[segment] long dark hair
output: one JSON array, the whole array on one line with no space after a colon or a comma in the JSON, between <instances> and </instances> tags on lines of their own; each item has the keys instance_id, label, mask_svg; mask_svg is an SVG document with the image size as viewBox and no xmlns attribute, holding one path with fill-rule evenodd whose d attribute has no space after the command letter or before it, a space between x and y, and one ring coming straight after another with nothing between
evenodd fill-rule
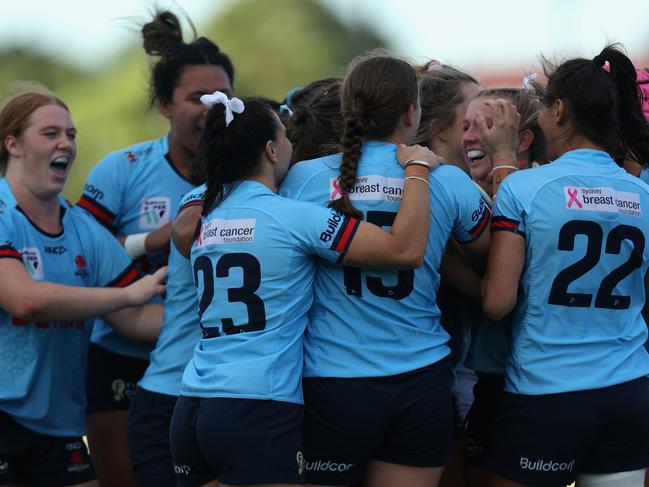
<instances>
[{"instance_id":1,"label":"long dark hair","mask_svg":"<svg viewBox=\"0 0 649 487\"><path fill-rule=\"evenodd\" d=\"M230 85L234 87L234 68L227 54L223 53L215 43L205 37L201 37L190 43L184 43L182 30L179 20L176 15L168 11L157 12L152 21L144 24L141 30L145 52L152 56L159 56L159 60L155 64L152 69L150 85L150 102L152 107L156 102L170 102L176 85L185 66L194 65L211 65L223 67L228 76ZM196 32L190 21L194 36Z\"/></svg>"},{"instance_id":2,"label":"long dark hair","mask_svg":"<svg viewBox=\"0 0 649 487\"><path fill-rule=\"evenodd\" d=\"M342 126L341 103L341 94L342 80L334 78L315 81L296 93L293 97L293 114L290 118L287 125L287 135L293 146L292 163L324 156L338 152Z\"/></svg>"},{"instance_id":3,"label":"long dark hair","mask_svg":"<svg viewBox=\"0 0 649 487\"><path fill-rule=\"evenodd\" d=\"M223 200L225 185L245 178L255 173L259 166L261 154L268 140L275 140L278 124L274 109L266 100L257 98L243 99L245 110L239 114L234 114L234 118L229 125L225 125L225 108L223 104L216 104L208 112L198 154L198 166L202 177L206 182L207 188L204 198L203 217Z\"/></svg>"},{"instance_id":4,"label":"long dark hair","mask_svg":"<svg viewBox=\"0 0 649 487\"><path fill-rule=\"evenodd\" d=\"M352 63L343 83L342 101L343 131L341 143L342 153L339 181L342 193L341 197L330 202L328 206L348 215L363 218L362 213L353 206L348 194L355 184L357 167L361 155L362 141L364 137L379 139L387 137L395 130L400 116L404 114L410 105L417 103L419 95L417 77L414 68L405 61L385 55L372 54L368 57L358 58Z\"/></svg>"},{"instance_id":5,"label":"long dark hair","mask_svg":"<svg viewBox=\"0 0 649 487\"><path fill-rule=\"evenodd\" d=\"M440 131L452 126L456 118L456 107L465 101L462 86L467 83L474 83L477 87L478 83L472 76L451 66L442 64L434 61L416 67L420 90L420 101L422 112L418 132L413 142L422 145L429 145L431 137L430 123L434 120L436 131Z\"/></svg>"},{"instance_id":6,"label":"long dark hair","mask_svg":"<svg viewBox=\"0 0 649 487\"><path fill-rule=\"evenodd\" d=\"M548 107L558 99L564 100L568 106L575 131L603 147L621 164L624 159L631 159L645 167L649 167L649 125L643 116L640 102L642 98L638 88L635 68L618 43L606 47L592 60L579 58L569 60L556 67L543 58L544 69L549 81L543 92L542 102Z\"/></svg>"}]
</instances>

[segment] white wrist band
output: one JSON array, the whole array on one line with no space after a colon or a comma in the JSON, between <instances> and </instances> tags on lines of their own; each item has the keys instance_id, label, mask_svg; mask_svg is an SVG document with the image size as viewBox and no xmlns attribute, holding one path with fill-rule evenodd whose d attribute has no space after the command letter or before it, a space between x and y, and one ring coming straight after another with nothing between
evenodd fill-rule
<instances>
[{"instance_id":1,"label":"white wrist band","mask_svg":"<svg viewBox=\"0 0 649 487\"><path fill-rule=\"evenodd\" d=\"M417 180L421 181L425 183L430 187L430 184L428 180L424 178L416 176L408 176L404 178L404 180L408 180L410 179Z\"/></svg>"},{"instance_id":2,"label":"white wrist band","mask_svg":"<svg viewBox=\"0 0 649 487\"><path fill-rule=\"evenodd\" d=\"M430 171L431 167L430 165L427 161L414 159L409 159L411 160L407 160L402 167L406 168L411 165L417 165L425 167L429 169Z\"/></svg>"},{"instance_id":3,"label":"white wrist band","mask_svg":"<svg viewBox=\"0 0 649 487\"><path fill-rule=\"evenodd\" d=\"M519 170L518 169L517 167L509 165L502 165L500 166L496 166L491 169L490 173L491 173L496 170L501 169L511 169L515 171Z\"/></svg>"},{"instance_id":4,"label":"white wrist band","mask_svg":"<svg viewBox=\"0 0 649 487\"><path fill-rule=\"evenodd\" d=\"M137 234L133 234L127 236L124 242L124 247L128 255L134 260L143 255L147 253L145 246L145 241L148 233L141 233Z\"/></svg>"}]
</instances>

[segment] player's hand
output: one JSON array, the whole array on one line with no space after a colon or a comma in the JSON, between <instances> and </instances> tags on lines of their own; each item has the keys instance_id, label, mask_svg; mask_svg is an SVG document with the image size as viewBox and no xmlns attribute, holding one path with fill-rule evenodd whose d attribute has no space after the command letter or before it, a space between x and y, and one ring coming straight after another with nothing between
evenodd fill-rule
<instances>
[{"instance_id":1,"label":"player's hand","mask_svg":"<svg viewBox=\"0 0 649 487\"><path fill-rule=\"evenodd\" d=\"M443 162L440 156L439 156L426 147L419 145L414 145L408 146L400 144L397 149L397 157L403 168L409 160L419 160L427 162L429 165L429 169L432 170L436 168Z\"/></svg>"},{"instance_id":2,"label":"player's hand","mask_svg":"<svg viewBox=\"0 0 649 487\"><path fill-rule=\"evenodd\" d=\"M153 274L144 276L137 281L125 288L128 298L129 306L138 306L146 303L154 297L163 294L166 288L165 283L166 283L168 268L165 266L159 269Z\"/></svg>"},{"instance_id":3,"label":"player's hand","mask_svg":"<svg viewBox=\"0 0 649 487\"><path fill-rule=\"evenodd\" d=\"M475 121L479 132L480 138L485 150L490 156L495 166L506 164L509 165L516 165L517 157L517 149L519 138L519 129L521 117L516 108L510 101L503 99L487 99L484 103L492 109L492 123L489 127L482 112L477 113Z\"/></svg>"}]
</instances>

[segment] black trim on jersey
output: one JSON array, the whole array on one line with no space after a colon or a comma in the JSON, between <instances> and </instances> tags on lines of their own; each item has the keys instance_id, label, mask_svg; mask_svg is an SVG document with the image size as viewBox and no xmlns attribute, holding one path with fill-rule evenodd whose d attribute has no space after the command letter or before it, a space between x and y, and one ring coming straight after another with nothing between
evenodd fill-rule
<instances>
[{"instance_id":1,"label":"black trim on jersey","mask_svg":"<svg viewBox=\"0 0 649 487\"><path fill-rule=\"evenodd\" d=\"M186 209L195 206L202 206L204 201L202 197L200 198L194 199L187 202L180 207L177 213L178 214L179 214Z\"/></svg>"},{"instance_id":2,"label":"black trim on jersey","mask_svg":"<svg viewBox=\"0 0 649 487\"><path fill-rule=\"evenodd\" d=\"M114 224L116 219L116 215L106 207L96 201L95 199L82 194L82 195L76 205L88 213L99 223L112 233L115 234L117 229Z\"/></svg>"},{"instance_id":3,"label":"black trim on jersey","mask_svg":"<svg viewBox=\"0 0 649 487\"><path fill-rule=\"evenodd\" d=\"M361 223L361 220L353 217L345 217L329 249L341 253L341 259L347 251L354 237L357 230Z\"/></svg>"},{"instance_id":4,"label":"black trim on jersey","mask_svg":"<svg viewBox=\"0 0 649 487\"><path fill-rule=\"evenodd\" d=\"M492 218L491 225L491 231L507 231L525 236L524 232L519 230L519 226L520 222L516 220L510 219L503 216L497 216Z\"/></svg>"},{"instance_id":5,"label":"black trim on jersey","mask_svg":"<svg viewBox=\"0 0 649 487\"><path fill-rule=\"evenodd\" d=\"M52 238L56 238L61 236L64 234L63 219L66 211L65 207L60 205L60 217L61 231L55 234L49 233L38 227L29 217L23 210L20 206L16 205L16 209L23 214L29 223L40 233L48 237Z\"/></svg>"},{"instance_id":6,"label":"black trim on jersey","mask_svg":"<svg viewBox=\"0 0 649 487\"><path fill-rule=\"evenodd\" d=\"M182 179L190 184L195 185L196 185L196 183L184 177L179 171L175 165L169 154L170 153L168 153L164 155L165 159L176 174Z\"/></svg>"},{"instance_id":7,"label":"black trim on jersey","mask_svg":"<svg viewBox=\"0 0 649 487\"><path fill-rule=\"evenodd\" d=\"M0 246L0 258L11 258L16 259L22 262L22 257L20 253L12 245L8 244Z\"/></svg>"},{"instance_id":8,"label":"black trim on jersey","mask_svg":"<svg viewBox=\"0 0 649 487\"><path fill-rule=\"evenodd\" d=\"M140 275L134 263L130 263L117 277L108 283L105 287L119 287L117 288L125 287L131 284L139 279Z\"/></svg>"},{"instance_id":9,"label":"black trim on jersey","mask_svg":"<svg viewBox=\"0 0 649 487\"><path fill-rule=\"evenodd\" d=\"M491 211L485 205L483 214L477 224L473 228L469 230L469 233L473 239L473 240L477 240L482 234L487 227L489 223L490 215L491 217Z\"/></svg>"}]
</instances>

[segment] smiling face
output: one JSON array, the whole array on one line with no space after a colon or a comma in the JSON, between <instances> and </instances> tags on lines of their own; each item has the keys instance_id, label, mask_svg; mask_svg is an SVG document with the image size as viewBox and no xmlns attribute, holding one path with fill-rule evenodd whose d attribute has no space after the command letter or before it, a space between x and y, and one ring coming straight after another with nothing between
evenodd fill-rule
<instances>
[{"instance_id":1,"label":"smiling face","mask_svg":"<svg viewBox=\"0 0 649 487\"><path fill-rule=\"evenodd\" d=\"M56 197L63 189L76 154L76 129L67 110L58 104L49 104L40 107L33 111L23 132L18 136L8 136L4 142L10 156L7 169L7 175L13 182L25 187L28 192L41 199Z\"/></svg>"},{"instance_id":2,"label":"smiling face","mask_svg":"<svg viewBox=\"0 0 649 487\"><path fill-rule=\"evenodd\" d=\"M232 89L229 78L226 72L221 66L211 65L189 65L184 68L175 87L170 101L165 101L160 104L161 112L170 122L170 144L175 146L183 153L193 157L197 153L208 109L200 101L200 96L218 91L231 95Z\"/></svg>"},{"instance_id":3,"label":"smiling face","mask_svg":"<svg viewBox=\"0 0 649 487\"><path fill-rule=\"evenodd\" d=\"M486 98L475 98L469 104L466 111L463 122L464 133L461 139L461 145L464 158L469 170L472 179L478 181L482 181L486 179L493 166L492 160L486 153L480 137L478 128L476 124L476 117L478 113L482 113L489 128L493 123L493 118L492 110L485 102Z\"/></svg>"},{"instance_id":4,"label":"smiling face","mask_svg":"<svg viewBox=\"0 0 649 487\"><path fill-rule=\"evenodd\" d=\"M476 83L468 82L463 82L460 89L462 93L463 101L454 107L454 121L446 130L446 136L448 147L448 153L445 157L446 162L457 166L466 171L468 170L464 163L463 152L461 142L464 132L464 121L468 106L471 101L478 93L480 89Z\"/></svg>"}]
</instances>

